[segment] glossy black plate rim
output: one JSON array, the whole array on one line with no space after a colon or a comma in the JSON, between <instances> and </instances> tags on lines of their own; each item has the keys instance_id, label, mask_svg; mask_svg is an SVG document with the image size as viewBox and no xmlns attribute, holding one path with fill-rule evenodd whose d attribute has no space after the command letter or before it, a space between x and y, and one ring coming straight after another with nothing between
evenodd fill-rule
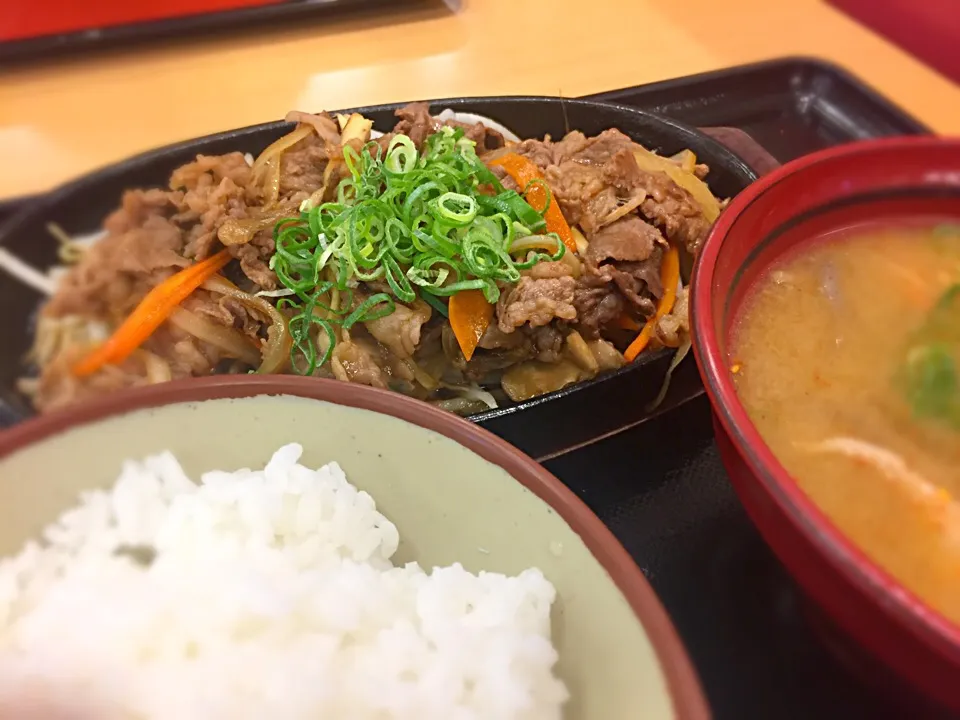
<instances>
[{"instance_id":1,"label":"glossy black plate rim","mask_svg":"<svg viewBox=\"0 0 960 720\"><path fill-rule=\"evenodd\" d=\"M29 202L0 226L0 247L7 243L8 228L24 223L28 217L50 215L55 207L75 193L96 185L120 180L136 168L169 155L184 152L203 153L208 145L236 140L238 145L249 136L267 132L281 133L294 127L294 123L274 121L206 135L170 144L140 153L84 174ZM756 173L737 155L721 143L689 126L657 114L620 104L586 99L572 99L550 96L516 95L512 96L480 96L436 99L428 101L434 110L438 108L467 109L507 102L532 105L564 105L583 109L600 108L604 111L644 118L647 122L658 125L676 139L677 144L686 147L694 144L707 148L723 160L724 169L736 175L746 184L756 179ZM641 371L650 364L664 361L672 350L663 349L643 354L635 361L619 369L526 401L468 416L470 421L482 424L508 418L532 407L547 412L550 406L572 396L582 397L602 383ZM395 111L407 102L372 105L332 112L382 113ZM623 427L632 426L642 419L635 417Z\"/></svg>"}]
</instances>

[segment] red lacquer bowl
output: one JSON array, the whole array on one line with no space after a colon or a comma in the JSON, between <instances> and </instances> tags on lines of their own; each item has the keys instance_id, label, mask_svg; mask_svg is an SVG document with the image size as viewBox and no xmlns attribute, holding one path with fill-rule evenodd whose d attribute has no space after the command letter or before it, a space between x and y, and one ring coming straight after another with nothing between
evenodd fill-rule
<instances>
[{"instance_id":1,"label":"red lacquer bowl","mask_svg":"<svg viewBox=\"0 0 960 720\"><path fill-rule=\"evenodd\" d=\"M858 223L922 217L960 219L960 141L928 137L881 140L847 145L799 159L762 178L739 195L719 219L699 255L692 282L691 308L695 355L714 411L714 427L723 463L742 502L758 529L810 598L857 643L926 696L960 711L960 628L939 615L872 562L815 507L765 445L738 398L731 377L727 349L732 321L751 283L783 253L814 237Z\"/></svg>"}]
</instances>

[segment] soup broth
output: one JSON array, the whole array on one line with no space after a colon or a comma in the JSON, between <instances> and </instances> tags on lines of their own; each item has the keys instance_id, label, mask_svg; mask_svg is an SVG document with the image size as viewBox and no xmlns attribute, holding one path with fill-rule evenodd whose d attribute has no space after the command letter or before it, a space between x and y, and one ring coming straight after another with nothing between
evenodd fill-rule
<instances>
[{"instance_id":1,"label":"soup broth","mask_svg":"<svg viewBox=\"0 0 960 720\"><path fill-rule=\"evenodd\" d=\"M731 344L730 364L741 400L766 443L803 490L867 555L954 623L960 620L960 293L960 228L907 226L864 229L809 244L776 265L756 283L738 315Z\"/></svg>"}]
</instances>

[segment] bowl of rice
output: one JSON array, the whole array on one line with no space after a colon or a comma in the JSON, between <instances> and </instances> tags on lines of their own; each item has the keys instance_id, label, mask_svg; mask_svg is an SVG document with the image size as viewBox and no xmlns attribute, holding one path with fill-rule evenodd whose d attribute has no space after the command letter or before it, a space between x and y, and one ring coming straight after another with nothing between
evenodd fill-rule
<instances>
[{"instance_id":1,"label":"bowl of rice","mask_svg":"<svg viewBox=\"0 0 960 720\"><path fill-rule=\"evenodd\" d=\"M311 378L221 376L128 390L0 432L0 717L191 719L279 718L465 720L708 718L699 684L670 621L638 567L599 519L557 479L512 446L451 414L386 391Z\"/></svg>"}]
</instances>

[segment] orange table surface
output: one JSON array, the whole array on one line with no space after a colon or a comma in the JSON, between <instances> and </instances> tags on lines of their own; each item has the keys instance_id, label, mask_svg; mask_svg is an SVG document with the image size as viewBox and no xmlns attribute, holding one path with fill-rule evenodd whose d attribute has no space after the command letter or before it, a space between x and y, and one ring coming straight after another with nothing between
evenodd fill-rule
<instances>
[{"instance_id":1,"label":"orange table surface","mask_svg":"<svg viewBox=\"0 0 960 720\"><path fill-rule=\"evenodd\" d=\"M765 1L665 0L461 0L456 11L443 4L420 10L405 10L400 0L395 8L381 16L341 20L149 45L84 57L62 58L0 70L0 198L40 192L89 170L151 147L214 132L280 118L291 108L311 111L427 97L504 94L561 94L570 97L788 55L815 55L845 67L942 134L960 134L960 87L820 0Z\"/></svg>"}]
</instances>

